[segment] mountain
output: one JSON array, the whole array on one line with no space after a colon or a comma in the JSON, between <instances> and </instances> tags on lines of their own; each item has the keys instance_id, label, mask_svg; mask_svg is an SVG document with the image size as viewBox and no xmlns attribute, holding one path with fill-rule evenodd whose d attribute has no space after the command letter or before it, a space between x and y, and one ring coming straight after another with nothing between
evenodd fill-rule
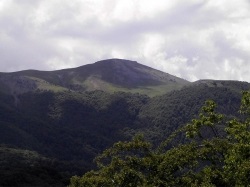
<instances>
[{"instance_id":1,"label":"mountain","mask_svg":"<svg viewBox=\"0 0 250 187\"><path fill-rule=\"evenodd\" d=\"M241 90L250 90L250 84L246 82L219 80L202 80L191 83L168 74L153 69L131 61L112 59L98 62L76 68L48 72L31 70L11 73L0 73L0 80L0 179L0 186L13 186L16 181L23 186L66 186L69 182L69 176L80 175L96 166L92 162L94 157L117 141L128 140L138 133L143 133L147 139L156 144L167 138L169 134L181 126L187 123L199 113L200 108L207 99L213 99L219 104L218 111L232 117L235 116L239 117L237 110L240 104ZM133 92L140 89L145 91L149 86L156 93L157 88L161 87L165 94L153 97ZM112 85L112 87L101 87L106 84ZM125 93L118 90L125 90ZM110 90L101 90L105 88Z\"/></svg>"},{"instance_id":2,"label":"mountain","mask_svg":"<svg viewBox=\"0 0 250 187\"><path fill-rule=\"evenodd\" d=\"M116 91L147 94L151 96L160 95L175 89L179 89L185 85L189 85L188 81L143 65L133 61L118 59L108 59L110 60L105 60L75 68L53 71L45 71L29 70L11 73L0 73L0 89L13 94L22 93L30 91L41 90L64 91L70 90L77 91L86 91L101 90L112 93Z\"/></svg>"}]
</instances>

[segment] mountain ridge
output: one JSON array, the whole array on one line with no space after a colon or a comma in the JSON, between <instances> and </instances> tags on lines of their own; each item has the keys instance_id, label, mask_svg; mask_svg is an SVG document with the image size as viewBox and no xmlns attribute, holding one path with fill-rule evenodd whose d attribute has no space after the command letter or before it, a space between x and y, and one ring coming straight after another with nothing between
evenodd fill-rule
<instances>
[{"instance_id":1,"label":"mountain ridge","mask_svg":"<svg viewBox=\"0 0 250 187\"><path fill-rule=\"evenodd\" d=\"M73 68L51 71L26 70L8 73L0 73L0 77L1 85L7 86L12 92L21 93L29 91L33 91L38 89L42 90L63 91L69 90L76 91L84 91L103 90L112 93L118 91L147 94L152 96L164 94L175 89L179 89L184 86L189 84L190 82L175 76L163 72L141 64L135 61L120 59L109 59L98 61L92 64L89 64Z\"/></svg>"}]
</instances>

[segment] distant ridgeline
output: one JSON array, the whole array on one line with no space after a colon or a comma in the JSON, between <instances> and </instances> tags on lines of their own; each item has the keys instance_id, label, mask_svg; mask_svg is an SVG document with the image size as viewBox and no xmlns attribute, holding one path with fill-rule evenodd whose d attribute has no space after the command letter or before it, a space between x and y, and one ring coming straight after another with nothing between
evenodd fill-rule
<instances>
[{"instance_id":1,"label":"distant ridgeline","mask_svg":"<svg viewBox=\"0 0 250 187\"><path fill-rule=\"evenodd\" d=\"M0 73L0 87L7 92L17 93L21 93L29 91L41 90L62 91L72 90L73 91L87 91L102 90L111 93L119 91L146 94L150 96L161 95L167 92L178 89L190 83L187 81L169 74L156 70L133 61L117 59L112 59L108 60L105 60L75 68L53 71L45 71L29 70L11 73Z\"/></svg>"},{"instance_id":2,"label":"distant ridgeline","mask_svg":"<svg viewBox=\"0 0 250 187\"><path fill-rule=\"evenodd\" d=\"M95 167L92 161L95 156L114 143L120 140L128 140L138 133L143 133L147 139L155 143L162 141L172 132L188 122L198 114L201 107L207 99L213 99L219 106L218 111L229 116L237 116L242 90L249 90L250 84L245 82L204 80L192 83L171 75L145 66L133 61L114 59L97 62L76 68L53 71L41 71L31 70L9 73L0 73L0 166L0 186L28 185L33 186L64 186L68 184L71 176L76 174L80 175Z\"/></svg>"}]
</instances>

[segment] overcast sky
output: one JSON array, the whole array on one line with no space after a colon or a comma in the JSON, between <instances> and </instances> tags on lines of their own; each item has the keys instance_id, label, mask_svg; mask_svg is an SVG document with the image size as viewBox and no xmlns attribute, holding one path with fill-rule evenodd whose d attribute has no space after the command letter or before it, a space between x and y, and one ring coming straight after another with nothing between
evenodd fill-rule
<instances>
[{"instance_id":1,"label":"overcast sky","mask_svg":"<svg viewBox=\"0 0 250 187\"><path fill-rule=\"evenodd\" d=\"M123 58L133 60L143 64L192 81L200 79L228 79L246 81L250 82L250 0L245 0L0 0L0 72L9 72L27 69L52 70L75 67L96 62L103 59L114 58Z\"/></svg>"}]
</instances>

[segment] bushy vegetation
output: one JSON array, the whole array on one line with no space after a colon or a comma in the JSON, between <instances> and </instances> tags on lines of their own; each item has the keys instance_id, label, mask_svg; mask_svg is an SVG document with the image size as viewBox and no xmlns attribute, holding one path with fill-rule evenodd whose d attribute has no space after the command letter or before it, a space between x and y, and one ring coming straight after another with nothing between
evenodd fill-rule
<instances>
[{"instance_id":1,"label":"bushy vegetation","mask_svg":"<svg viewBox=\"0 0 250 187\"><path fill-rule=\"evenodd\" d=\"M104 151L101 155L96 158L98 169L88 172L81 177L72 177L70 187L109 186L173 186L248 186L250 183L250 106L250 92L244 92L241 103L240 113L245 115L241 120L236 118L228 121L223 121L223 115L215 111L216 105L214 101L208 100L202 108L198 118L192 120L192 122L181 128L174 133L166 140L156 147L153 146L141 136L137 136L131 141L115 143L112 147ZM186 138L185 142L171 147L171 141L180 133L184 133ZM213 135L209 136L204 132L208 129L212 130ZM221 124L225 127L221 133Z\"/></svg>"}]
</instances>

